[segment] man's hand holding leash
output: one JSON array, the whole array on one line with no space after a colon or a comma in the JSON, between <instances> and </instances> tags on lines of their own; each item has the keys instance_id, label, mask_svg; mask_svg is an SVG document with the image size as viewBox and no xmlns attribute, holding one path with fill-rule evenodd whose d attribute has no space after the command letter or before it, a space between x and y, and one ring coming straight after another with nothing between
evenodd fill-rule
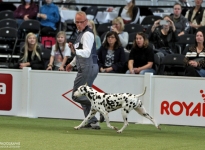
<instances>
[{"instance_id":1,"label":"man's hand holding leash","mask_svg":"<svg viewBox=\"0 0 205 150\"><path fill-rule=\"evenodd\" d=\"M74 47L72 43L70 42L69 41L68 45L71 50L71 51L74 55L76 52Z\"/></svg>"}]
</instances>

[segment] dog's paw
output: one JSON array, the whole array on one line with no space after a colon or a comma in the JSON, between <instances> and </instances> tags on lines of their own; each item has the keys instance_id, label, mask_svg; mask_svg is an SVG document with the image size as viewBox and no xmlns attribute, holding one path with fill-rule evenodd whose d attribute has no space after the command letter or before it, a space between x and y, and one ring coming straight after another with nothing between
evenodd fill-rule
<instances>
[{"instance_id":1,"label":"dog's paw","mask_svg":"<svg viewBox=\"0 0 205 150\"><path fill-rule=\"evenodd\" d=\"M122 133L122 130L118 130L117 133Z\"/></svg>"},{"instance_id":2,"label":"dog's paw","mask_svg":"<svg viewBox=\"0 0 205 150\"><path fill-rule=\"evenodd\" d=\"M81 129L77 126L73 128L76 130Z\"/></svg>"}]
</instances>

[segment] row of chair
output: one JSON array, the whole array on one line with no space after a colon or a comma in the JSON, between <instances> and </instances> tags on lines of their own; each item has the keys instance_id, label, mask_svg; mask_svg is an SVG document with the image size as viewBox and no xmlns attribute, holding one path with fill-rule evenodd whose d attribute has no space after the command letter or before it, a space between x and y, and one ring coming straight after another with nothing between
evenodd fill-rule
<instances>
[{"instance_id":1,"label":"row of chair","mask_svg":"<svg viewBox=\"0 0 205 150\"><path fill-rule=\"evenodd\" d=\"M155 55L155 59L154 66L155 64L156 74L159 75L169 75L180 76L184 76L185 74L185 68L184 61L183 61L185 57L184 55L180 54L169 54L165 56L161 57L160 54L156 53Z\"/></svg>"}]
</instances>

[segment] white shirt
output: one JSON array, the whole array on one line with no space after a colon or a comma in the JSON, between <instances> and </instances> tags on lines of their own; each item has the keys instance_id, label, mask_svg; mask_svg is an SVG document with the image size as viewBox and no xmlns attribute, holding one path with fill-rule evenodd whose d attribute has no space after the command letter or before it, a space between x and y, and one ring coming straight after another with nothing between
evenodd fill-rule
<instances>
[{"instance_id":1,"label":"white shirt","mask_svg":"<svg viewBox=\"0 0 205 150\"><path fill-rule=\"evenodd\" d=\"M127 21L133 20L132 19L129 15L128 13L127 15L127 12L128 10L124 8L123 9L121 13L121 18Z\"/></svg>"},{"instance_id":2,"label":"white shirt","mask_svg":"<svg viewBox=\"0 0 205 150\"><path fill-rule=\"evenodd\" d=\"M127 46L129 38L128 32L123 32L119 34L118 34L120 41L122 45L122 47L126 48L125 47Z\"/></svg>"},{"instance_id":3,"label":"white shirt","mask_svg":"<svg viewBox=\"0 0 205 150\"><path fill-rule=\"evenodd\" d=\"M55 43L52 47L51 56L54 56L54 66L60 67L63 61L63 59L59 51L60 50L55 50ZM68 45L68 43L66 43L64 51L61 51L64 58L66 56L71 56L71 51ZM59 48L62 49L62 47Z\"/></svg>"},{"instance_id":4,"label":"white shirt","mask_svg":"<svg viewBox=\"0 0 205 150\"><path fill-rule=\"evenodd\" d=\"M75 49L76 51L76 55L79 56L86 58L89 58L90 56L94 41L94 34L88 31L86 31L83 35L80 42L82 43L83 47L82 49ZM77 65L76 64L76 57L74 57L74 58L70 64L73 66ZM75 48L75 45L74 46Z\"/></svg>"}]
</instances>

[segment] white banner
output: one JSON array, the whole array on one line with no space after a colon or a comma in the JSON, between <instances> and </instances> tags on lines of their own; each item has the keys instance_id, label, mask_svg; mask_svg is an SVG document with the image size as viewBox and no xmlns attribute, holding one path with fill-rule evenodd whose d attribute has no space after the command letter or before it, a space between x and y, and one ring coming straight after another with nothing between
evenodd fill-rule
<instances>
[{"instance_id":1,"label":"white banner","mask_svg":"<svg viewBox=\"0 0 205 150\"><path fill-rule=\"evenodd\" d=\"M139 75L113 74L99 73L94 83L93 88L100 92L115 93L127 93L140 94L146 85L147 89L146 94L141 99L147 111L158 123L163 124L183 125L204 126L205 122L205 87L204 89L205 82L204 78L192 78L168 76L156 76L151 74ZM12 76L12 106L10 110L0 110L0 115L9 115L29 117L42 117L55 118L78 119L83 119L84 115L80 104L72 101L72 93L73 83L76 76L76 72L43 71L31 70L28 67L21 70L0 69L0 76L3 77ZM131 111L128 117L128 122L146 123L150 123L149 120L139 115L135 111ZM123 121L120 110L109 113L110 119L112 121ZM1 87L3 90L4 81L0 79L0 108L4 106L5 100L5 95L1 94ZM96 118L99 118L99 114L97 114Z\"/></svg>"}]
</instances>

